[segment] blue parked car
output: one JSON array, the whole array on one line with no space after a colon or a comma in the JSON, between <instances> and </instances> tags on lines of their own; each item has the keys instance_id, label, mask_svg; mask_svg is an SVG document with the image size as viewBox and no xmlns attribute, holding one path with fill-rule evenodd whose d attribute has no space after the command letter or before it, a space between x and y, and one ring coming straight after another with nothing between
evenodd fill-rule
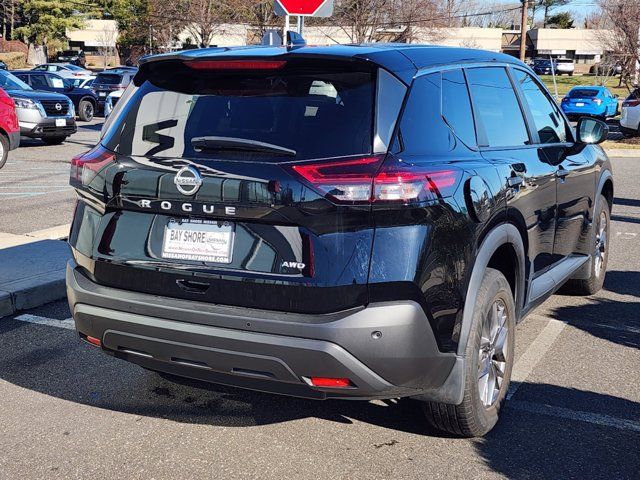
<instances>
[{"instance_id":1,"label":"blue parked car","mask_svg":"<svg viewBox=\"0 0 640 480\"><path fill-rule=\"evenodd\" d=\"M617 115L618 111L618 97L613 95L606 87L598 86L581 86L572 88L562 100L561 104L561 108L570 119L575 119L585 116L596 117L603 119Z\"/></svg>"},{"instance_id":2,"label":"blue parked car","mask_svg":"<svg viewBox=\"0 0 640 480\"><path fill-rule=\"evenodd\" d=\"M14 71L13 74L36 90L56 92L66 95L73 103L78 116L83 121L91 121L93 118L97 109L98 99L93 89L74 86L73 79L64 78L54 73L29 70L31 71Z\"/></svg>"}]
</instances>

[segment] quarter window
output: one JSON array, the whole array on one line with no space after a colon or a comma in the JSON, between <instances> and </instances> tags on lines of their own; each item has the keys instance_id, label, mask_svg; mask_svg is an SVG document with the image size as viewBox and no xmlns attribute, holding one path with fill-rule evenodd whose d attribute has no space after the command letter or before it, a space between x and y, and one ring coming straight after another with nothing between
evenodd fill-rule
<instances>
[{"instance_id":1,"label":"quarter window","mask_svg":"<svg viewBox=\"0 0 640 480\"><path fill-rule=\"evenodd\" d=\"M442 113L444 118L447 123L453 130L457 137L470 147L475 147L477 143L472 111L469 95L465 78L462 70L453 70L443 72L442 77Z\"/></svg>"},{"instance_id":2,"label":"quarter window","mask_svg":"<svg viewBox=\"0 0 640 480\"><path fill-rule=\"evenodd\" d=\"M529 136L521 109L509 78L505 69L501 67L486 67L482 68L473 68L466 71L471 95L475 109L476 119L486 138L486 146L493 147L515 147L530 144Z\"/></svg>"},{"instance_id":3,"label":"quarter window","mask_svg":"<svg viewBox=\"0 0 640 480\"><path fill-rule=\"evenodd\" d=\"M567 126L558 109L540 87L531 75L521 70L513 69L514 76L520 87L531 112L536 129L538 133L540 143L544 144L553 143L563 143L567 141Z\"/></svg>"}]
</instances>

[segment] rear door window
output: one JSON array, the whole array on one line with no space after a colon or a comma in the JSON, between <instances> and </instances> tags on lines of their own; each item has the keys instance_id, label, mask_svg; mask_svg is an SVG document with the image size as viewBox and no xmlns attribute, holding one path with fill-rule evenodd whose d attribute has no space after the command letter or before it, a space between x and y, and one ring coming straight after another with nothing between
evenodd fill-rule
<instances>
[{"instance_id":1,"label":"rear door window","mask_svg":"<svg viewBox=\"0 0 640 480\"><path fill-rule=\"evenodd\" d=\"M567 141L567 131L568 127L558 108L540 87L531 75L518 69L513 70L515 80L519 85L532 115L535 126L538 133L540 143L563 143Z\"/></svg>"},{"instance_id":2,"label":"rear door window","mask_svg":"<svg viewBox=\"0 0 640 480\"><path fill-rule=\"evenodd\" d=\"M115 85L122 83L122 76L117 74L109 74L101 73L96 76L95 82L96 84Z\"/></svg>"},{"instance_id":3,"label":"rear door window","mask_svg":"<svg viewBox=\"0 0 640 480\"><path fill-rule=\"evenodd\" d=\"M486 146L493 147L514 147L526 145L530 143L527 127L513 87L505 69L501 67L481 67L468 69L466 72L477 122L484 134Z\"/></svg>"},{"instance_id":4,"label":"rear door window","mask_svg":"<svg viewBox=\"0 0 640 480\"><path fill-rule=\"evenodd\" d=\"M163 72L156 72L137 89L105 136L103 143L109 148L125 155L168 157L249 159L279 161L371 154L373 142L373 115L375 96L375 71L359 71L354 67L321 69L308 64L298 67L293 65L273 72L234 72L194 70L178 65L173 68L161 66ZM258 143L269 146L270 151L259 151Z\"/></svg>"}]
</instances>

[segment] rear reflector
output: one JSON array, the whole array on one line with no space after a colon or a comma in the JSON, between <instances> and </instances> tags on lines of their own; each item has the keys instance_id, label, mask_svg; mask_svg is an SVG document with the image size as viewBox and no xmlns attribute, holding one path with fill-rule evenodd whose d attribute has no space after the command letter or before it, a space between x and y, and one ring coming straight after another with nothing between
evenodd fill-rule
<instances>
[{"instance_id":1,"label":"rear reflector","mask_svg":"<svg viewBox=\"0 0 640 480\"><path fill-rule=\"evenodd\" d=\"M189 68L200 70L269 70L280 69L286 65L286 61L273 61L251 60L196 60L184 62Z\"/></svg>"},{"instance_id":2,"label":"rear reflector","mask_svg":"<svg viewBox=\"0 0 640 480\"><path fill-rule=\"evenodd\" d=\"M305 163L292 166L293 171L310 183L315 189L334 201L341 203L399 202L406 203L425 201L449 196L454 193L462 176L462 171L452 167L428 164L409 164L390 156L383 162L384 158L379 156L336 161Z\"/></svg>"},{"instance_id":3,"label":"rear reflector","mask_svg":"<svg viewBox=\"0 0 640 480\"><path fill-rule=\"evenodd\" d=\"M101 342L100 339L94 337L88 336L86 336L86 340L90 343L94 345L99 347L101 346Z\"/></svg>"},{"instance_id":4,"label":"rear reflector","mask_svg":"<svg viewBox=\"0 0 640 480\"><path fill-rule=\"evenodd\" d=\"M353 386L348 378L340 378L318 377L311 377L310 380L312 385L317 387L340 388L350 387Z\"/></svg>"}]
</instances>

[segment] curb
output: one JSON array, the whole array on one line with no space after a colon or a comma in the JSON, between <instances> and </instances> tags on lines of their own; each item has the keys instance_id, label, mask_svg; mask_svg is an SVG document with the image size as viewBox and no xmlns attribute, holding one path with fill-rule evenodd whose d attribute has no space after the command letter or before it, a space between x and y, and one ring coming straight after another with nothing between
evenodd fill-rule
<instances>
[{"instance_id":1,"label":"curb","mask_svg":"<svg viewBox=\"0 0 640 480\"><path fill-rule=\"evenodd\" d=\"M0 234L0 264L4 265L0 272L0 317L12 315L19 311L34 308L66 297L65 274L67 262L70 258L70 251L65 242L59 241L67 237L69 230L69 224L22 235Z\"/></svg>"}]
</instances>

